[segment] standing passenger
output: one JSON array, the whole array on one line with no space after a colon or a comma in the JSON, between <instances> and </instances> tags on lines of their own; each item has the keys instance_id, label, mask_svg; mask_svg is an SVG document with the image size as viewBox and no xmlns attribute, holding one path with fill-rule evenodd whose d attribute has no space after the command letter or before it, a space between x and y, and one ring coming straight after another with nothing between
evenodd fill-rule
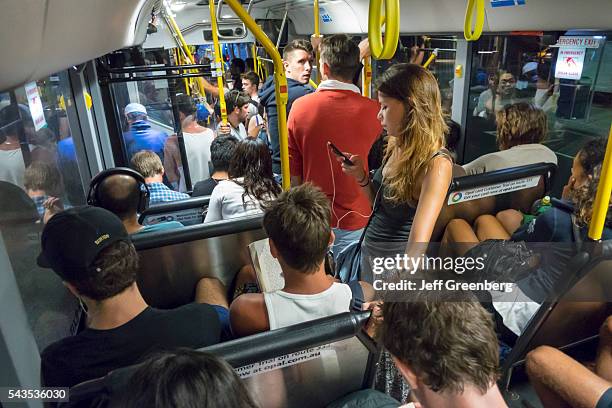
<instances>
[{"instance_id":1,"label":"standing passenger","mask_svg":"<svg viewBox=\"0 0 612 408\"><path fill-rule=\"evenodd\" d=\"M214 138L214 133L211 129L198 125L196 118L196 106L191 96L182 94L177 97L177 101L188 167L192 185L209 177L210 144ZM177 135L173 135L168 140L164 148L165 156L163 163L168 179L173 186L182 192L187 192L184 173L184 164L182 163Z\"/></svg>"},{"instance_id":2,"label":"standing passenger","mask_svg":"<svg viewBox=\"0 0 612 408\"><path fill-rule=\"evenodd\" d=\"M242 141L248 137L244 123L246 122L249 113L250 97L244 92L236 90L232 90L225 96L226 102L226 108L228 113L227 120L227 125L225 126L220 122L217 127L217 134L226 136L230 135Z\"/></svg>"},{"instance_id":3,"label":"standing passenger","mask_svg":"<svg viewBox=\"0 0 612 408\"><path fill-rule=\"evenodd\" d=\"M283 63L285 70L285 74L287 78L288 90L287 115L288 115L295 100L314 91L308 84L310 79L312 67L312 58L313 50L311 44L305 40L295 40L286 45L283 51ZM266 111L268 122L269 139L271 144L272 154L273 171L276 175L280 175L281 171L280 149L279 138L278 117L275 92L274 78L270 77L264 84L260 94L261 102L264 106Z\"/></svg>"},{"instance_id":4,"label":"standing passenger","mask_svg":"<svg viewBox=\"0 0 612 408\"><path fill-rule=\"evenodd\" d=\"M227 180L229 177L228 173L231 159L238 142L236 138L232 136L217 136L211 145L211 159L213 167L213 172L210 178L195 184L193 190L192 197L204 196L211 195L213 190L221 180Z\"/></svg>"},{"instance_id":5,"label":"standing passenger","mask_svg":"<svg viewBox=\"0 0 612 408\"><path fill-rule=\"evenodd\" d=\"M142 104L136 103L130 103L125 107L124 112L130 129L123 135L128 155L128 161L136 153L141 150L153 150L163 161L164 155L164 145L168 136L163 132L152 129L150 122L148 121L147 110Z\"/></svg>"},{"instance_id":6,"label":"standing passenger","mask_svg":"<svg viewBox=\"0 0 612 408\"><path fill-rule=\"evenodd\" d=\"M375 118L380 105L375 101L361 96L359 88L351 82L359 67L359 48L345 35L333 35L322 40L320 50L320 64L323 80L315 93L305 96L294 103L288 122L291 175L293 183L312 182L320 187L332 203L332 224L335 236L333 251L335 256L348 244L359 239L371 212L371 205L366 196L361 194L359 183L364 184L368 177L359 180L343 177L341 167L331 161L332 156L327 143L331 142L341 150L348 150L361 157L366 157L372 145L382 130L381 123Z\"/></svg>"},{"instance_id":7,"label":"standing passenger","mask_svg":"<svg viewBox=\"0 0 612 408\"><path fill-rule=\"evenodd\" d=\"M361 273L364 280L372 282L368 256L393 256L407 252L411 255L416 255L424 249L415 243L426 244L430 241L435 223L443 205L452 176L452 161L444 146L446 127L442 112L440 92L435 77L421 66L409 64L395 64L383 73L378 86L378 96L381 107L378 117L389 136L384 165L376 171L371 181L361 155L348 154L353 165L342 163L343 170L359 182L363 192L373 204L374 210L363 241L361 257L362 261Z\"/></svg>"}]
</instances>

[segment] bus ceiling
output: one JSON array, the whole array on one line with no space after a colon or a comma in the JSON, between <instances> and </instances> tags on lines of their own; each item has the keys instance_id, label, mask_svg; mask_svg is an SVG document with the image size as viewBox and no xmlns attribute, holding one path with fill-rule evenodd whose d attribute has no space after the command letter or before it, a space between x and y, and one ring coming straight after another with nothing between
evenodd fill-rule
<instances>
[{"instance_id":1,"label":"bus ceiling","mask_svg":"<svg viewBox=\"0 0 612 408\"><path fill-rule=\"evenodd\" d=\"M0 17L0 90L5 90L81 63L122 48L142 44L145 40L152 10L161 8L162 0L66 0L58 3L48 0L31 0L4 3ZM608 0L590 0L585 3L572 0L521 0L515 2L526 4L507 7L491 7L496 0L485 0L484 33L518 31L565 31L570 29L612 31L612 2ZM466 1L454 0L401 0L400 32L404 34L463 33ZM321 34L343 33L362 34L367 33L369 0L320 0ZM313 2L309 0L253 0L251 15L256 19L281 19L287 9L292 32L298 35L309 35L313 33ZM207 0L166 0L174 6L177 21L181 30L189 28L185 34L187 43L204 44L203 32L210 21ZM172 46L173 42L166 43L162 29L147 38L146 47ZM225 4L220 14L232 19L235 15ZM222 27L232 30L243 25L234 23L221 23ZM254 39L250 33L240 42L250 42ZM247 7L248 1L244 0L242 6Z\"/></svg>"}]
</instances>

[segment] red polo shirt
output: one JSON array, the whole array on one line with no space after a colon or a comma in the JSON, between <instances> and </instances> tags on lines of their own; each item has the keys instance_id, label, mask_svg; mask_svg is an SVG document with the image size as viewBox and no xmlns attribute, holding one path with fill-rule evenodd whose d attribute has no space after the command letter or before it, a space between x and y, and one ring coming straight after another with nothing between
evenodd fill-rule
<instances>
[{"instance_id":1,"label":"red polo shirt","mask_svg":"<svg viewBox=\"0 0 612 408\"><path fill-rule=\"evenodd\" d=\"M312 182L323 190L333 204L332 227L350 230L364 228L371 210L371 205L354 178L343 173L340 164L333 153L327 148L327 142L331 141L342 151L361 156L367 167L367 156L372 145L383 129L377 117L379 106L378 102L349 90L335 90L325 89L302 97L294 102L288 120L289 150L291 175L301 177L304 182ZM338 219L342 220L338 226Z\"/></svg>"}]
</instances>

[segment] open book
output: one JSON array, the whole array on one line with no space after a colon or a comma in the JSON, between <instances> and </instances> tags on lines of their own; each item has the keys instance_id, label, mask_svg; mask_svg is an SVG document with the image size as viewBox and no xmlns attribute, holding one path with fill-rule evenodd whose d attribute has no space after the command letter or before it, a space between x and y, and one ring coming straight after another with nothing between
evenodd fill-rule
<instances>
[{"instance_id":1,"label":"open book","mask_svg":"<svg viewBox=\"0 0 612 408\"><path fill-rule=\"evenodd\" d=\"M269 241L267 238L252 243L248 246L252 262L253 263L258 282L262 292L271 292L282 289L284 286L284 280L281 267L278 261L271 255Z\"/></svg>"}]
</instances>

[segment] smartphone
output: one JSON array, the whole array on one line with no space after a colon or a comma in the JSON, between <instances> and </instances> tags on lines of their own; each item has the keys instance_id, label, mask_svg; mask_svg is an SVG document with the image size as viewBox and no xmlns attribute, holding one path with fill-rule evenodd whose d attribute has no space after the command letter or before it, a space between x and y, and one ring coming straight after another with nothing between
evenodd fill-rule
<instances>
[{"instance_id":1,"label":"smartphone","mask_svg":"<svg viewBox=\"0 0 612 408\"><path fill-rule=\"evenodd\" d=\"M328 140L328 145L337 156L342 157L345 164L352 166L355 164L331 142L329 141Z\"/></svg>"}]
</instances>

